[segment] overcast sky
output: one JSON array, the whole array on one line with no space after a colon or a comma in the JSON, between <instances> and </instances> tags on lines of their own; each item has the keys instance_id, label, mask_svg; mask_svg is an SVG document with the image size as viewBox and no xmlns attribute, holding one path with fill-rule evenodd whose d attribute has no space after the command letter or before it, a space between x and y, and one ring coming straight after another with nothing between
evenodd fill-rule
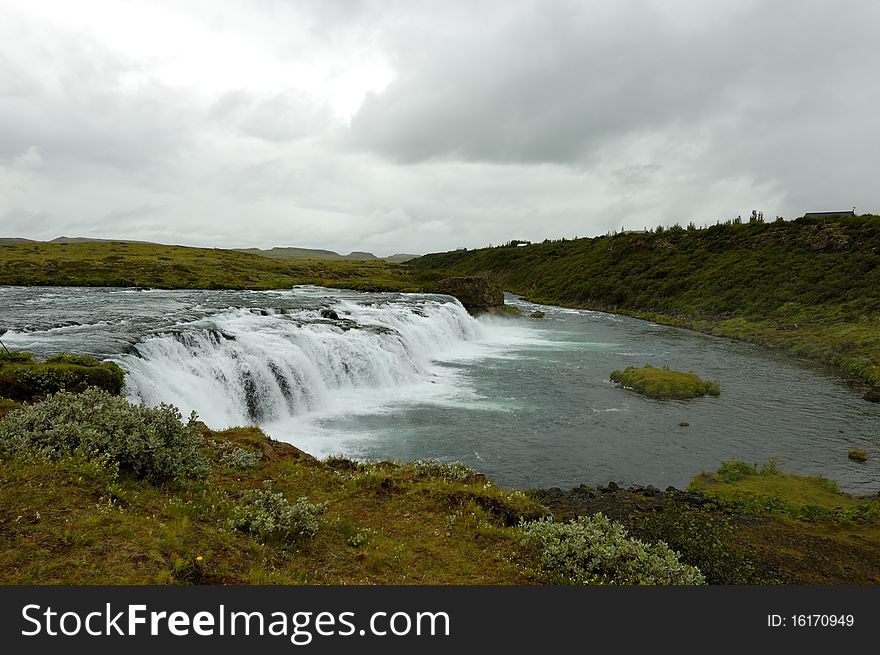
<instances>
[{"instance_id":1,"label":"overcast sky","mask_svg":"<svg viewBox=\"0 0 880 655\"><path fill-rule=\"evenodd\" d=\"M880 3L873 1L712 1L399 0L99 1L0 0L0 235L50 239L60 235L134 239L215 247L289 246L370 251L379 256L485 246L511 240L585 236L678 222L704 224L761 209L768 218L825 210L880 211L880 71Z\"/></svg>"}]
</instances>

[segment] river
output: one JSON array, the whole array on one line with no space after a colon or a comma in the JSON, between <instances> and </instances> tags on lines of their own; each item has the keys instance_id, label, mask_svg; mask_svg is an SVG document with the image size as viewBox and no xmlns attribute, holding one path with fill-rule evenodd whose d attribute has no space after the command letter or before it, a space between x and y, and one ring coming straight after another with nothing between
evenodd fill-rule
<instances>
[{"instance_id":1,"label":"river","mask_svg":"<svg viewBox=\"0 0 880 655\"><path fill-rule=\"evenodd\" d=\"M880 405L864 402L846 380L832 370L747 344L610 314L533 305L509 295L508 301L526 312L542 309L545 319L472 318L451 297L426 294L365 293L309 287L270 291L218 291L0 287L0 327L10 330L2 339L9 348L28 350L43 356L63 351L114 360L126 370L126 394L132 402L175 404L186 414L193 410L212 428L252 424L319 457L335 454L367 459L464 461L503 485L524 488L608 483L685 486L694 474L734 458L762 464L774 456L785 471L830 477L846 492L864 494L880 492ZM694 372L720 382L721 396L682 401L656 401L611 385L609 371L646 363ZM873 455L864 463L852 462L846 455L854 447ZM321 317L321 309L332 309L340 319Z\"/></svg>"}]
</instances>

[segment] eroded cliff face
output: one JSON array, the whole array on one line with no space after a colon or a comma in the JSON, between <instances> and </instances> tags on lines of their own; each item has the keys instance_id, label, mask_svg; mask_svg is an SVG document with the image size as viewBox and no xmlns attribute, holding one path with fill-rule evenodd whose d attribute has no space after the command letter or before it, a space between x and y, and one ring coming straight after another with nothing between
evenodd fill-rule
<instances>
[{"instance_id":1,"label":"eroded cliff face","mask_svg":"<svg viewBox=\"0 0 880 655\"><path fill-rule=\"evenodd\" d=\"M439 281L434 290L439 293L448 294L458 299L469 313L474 314L497 311L504 306L504 295L501 288L491 284L483 277L451 277Z\"/></svg>"}]
</instances>

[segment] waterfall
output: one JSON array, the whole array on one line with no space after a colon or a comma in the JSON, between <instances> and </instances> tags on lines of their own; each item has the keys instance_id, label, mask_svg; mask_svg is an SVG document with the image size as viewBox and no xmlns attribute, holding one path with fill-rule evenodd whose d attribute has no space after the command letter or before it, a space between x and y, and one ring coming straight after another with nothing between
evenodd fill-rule
<instances>
[{"instance_id":1,"label":"waterfall","mask_svg":"<svg viewBox=\"0 0 880 655\"><path fill-rule=\"evenodd\" d=\"M316 309L230 308L192 322L180 324L142 339L130 352L115 358L126 370L126 392L131 401L152 405L166 403L178 406L186 415L193 409L212 427L266 423L319 411L345 390L384 389L391 391L431 380L433 358L456 349L461 344L480 338L482 327L458 303L446 298L419 297L404 301L359 303L349 299L334 299L331 305L339 320L323 318Z\"/></svg>"}]
</instances>

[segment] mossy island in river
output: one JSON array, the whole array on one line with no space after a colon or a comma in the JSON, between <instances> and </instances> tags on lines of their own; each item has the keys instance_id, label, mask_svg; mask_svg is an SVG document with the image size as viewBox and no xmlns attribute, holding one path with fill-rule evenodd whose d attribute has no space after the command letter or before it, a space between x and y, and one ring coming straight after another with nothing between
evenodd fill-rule
<instances>
[{"instance_id":1,"label":"mossy island in river","mask_svg":"<svg viewBox=\"0 0 880 655\"><path fill-rule=\"evenodd\" d=\"M628 367L622 371L616 370L611 372L610 377L611 381L627 389L631 389L655 399L688 399L708 395L717 396L721 393L718 381L704 380L691 371L685 372L672 370L665 366L660 369L647 364L642 368Z\"/></svg>"}]
</instances>

